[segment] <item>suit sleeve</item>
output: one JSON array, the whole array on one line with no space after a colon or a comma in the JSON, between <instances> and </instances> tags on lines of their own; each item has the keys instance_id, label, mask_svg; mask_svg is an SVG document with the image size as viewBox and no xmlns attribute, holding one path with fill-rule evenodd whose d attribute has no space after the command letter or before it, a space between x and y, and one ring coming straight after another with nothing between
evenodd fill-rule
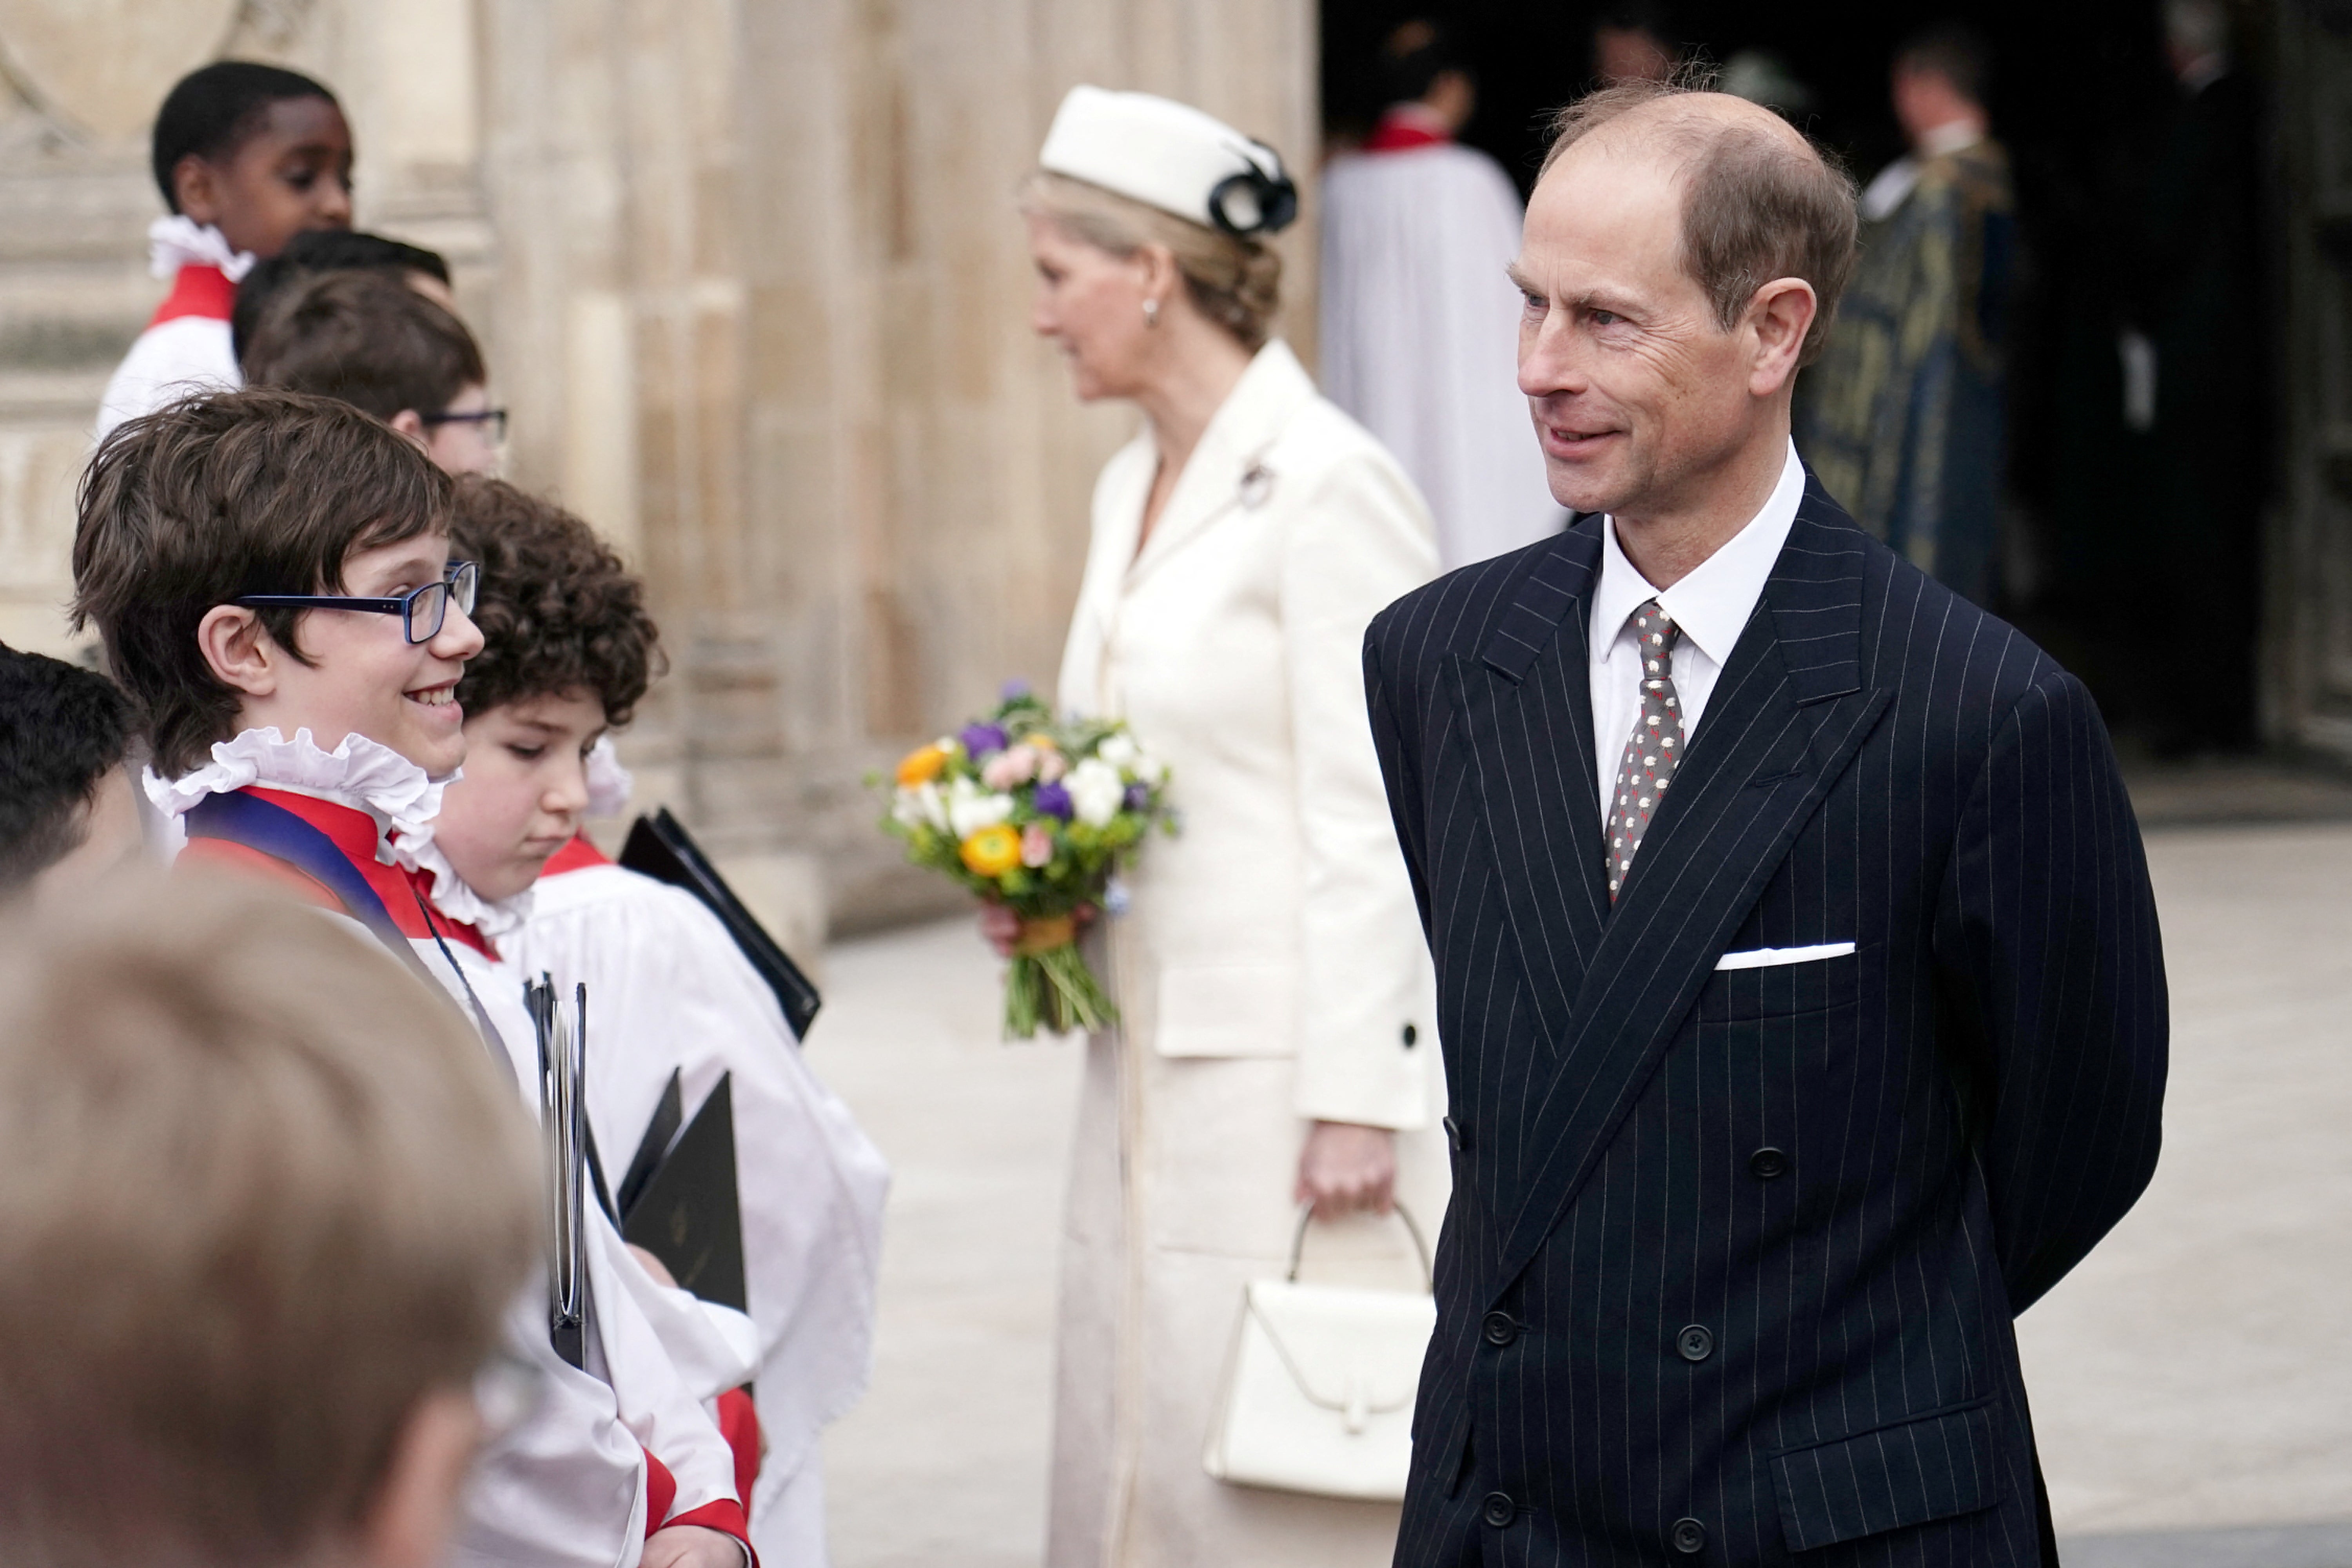
<instances>
[{"instance_id":1,"label":"suit sleeve","mask_svg":"<svg viewBox=\"0 0 2352 1568\"><path fill-rule=\"evenodd\" d=\"M1375 613L1434 575L1435 552L1428 512L1400 470L1381 454L1368 453L1336 464L1293 518L1283 552L1281 615L1292 720L1295 787L1304 850L1298 1050L1294 1108L1305 1118L1402 1129L1425 1125L1430 1100L1429 1056L1416 1043L1433 1035L1433 986L1368 725L1360 659L1364 632Z\"/></svg>"},{"instance_id":2,"label":"suit sleeve","mask_svg":"<svg viewBox=\"0 0 2352 1568\"><path fill-rule=\"evenodd\" d=\"M2076 679L2058 672L2029 690L2005 721L1972 791L1945 886L1935 942L1948 1005L1958 1014L1974 1135L1989 1187L1997 1247L2012 1311L2021 1313L2061 1279L2130 1208L2151 1177L2158 1155L2169 1017L2157 913L2139 832L2094 701Z\"/></svg>"}]
</instances>

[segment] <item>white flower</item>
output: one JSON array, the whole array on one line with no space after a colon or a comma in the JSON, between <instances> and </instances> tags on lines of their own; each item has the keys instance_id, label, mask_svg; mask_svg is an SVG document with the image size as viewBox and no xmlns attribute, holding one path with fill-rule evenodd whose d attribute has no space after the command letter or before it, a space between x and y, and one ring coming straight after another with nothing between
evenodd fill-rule
<instances>
[{"instance_id":1,"label":"white flower","mask_svg":"<svg viewBox=\"0 0 2352 1568\"><path fill-rule=\"evenodd\" d=\"M1129 771L1136 781L1156 787L1165 784L1169 775L1168 765L1154 755L1139 752Z\"/></svg>"},{"instance_id":2,"label":"white flower","mask_svg":"<svg viewBox=\"0 0 2352 1568\"><path fill-rule=\"evenodd\" d=\"M948 825L959 839L967 837L981 828L1006 822L1013 812L1015 803L1010 795L989 791L969 778L959 776L951 782L946 802Z\"/></svg>"},{"instance_id":3,"label":"white flower","mask_svg":"<svg viewBox=\"0 0 2352 1568\"><path fill-rule=\"evenodd\" d=\"M944 832L949 826L946 803L935 783L927 782L916 786L898 788L892 810L894 819L908 828L927 826Z\"/></svg>"},{"instance_id":4,"label":"white flower","mask_svg":"<svg viewBox=\"0 0 2352 1568\"><path fill-rule=\"evenodd\" d=\"M1099 758L1090 758L1076 764L1065 780L1078 821L1098 828L1108 824L1120 809L1126 786L1118 768Z\"/></svg>"},{"instance_id":5,"label":"white flower","mask_svg":"<svg viewBox=\"0 0 2352 1568\"><path fill-rule=\"evenodd\" d=\"M1103 762L1115 768L1126 768L1131 765L1139 754L1139 749L1129 735L1121 731L1112 733L1105 737L1097 747L1096 755Z\"/></svg>"}]
</instances>

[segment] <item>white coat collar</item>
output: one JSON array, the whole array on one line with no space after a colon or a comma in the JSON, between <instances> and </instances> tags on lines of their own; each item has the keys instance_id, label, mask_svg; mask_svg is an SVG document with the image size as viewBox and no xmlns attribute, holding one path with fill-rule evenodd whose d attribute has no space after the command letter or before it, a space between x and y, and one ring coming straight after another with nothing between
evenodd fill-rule
<instances>
[{"instance_id":1,"label":"white coat collar","mask_svg":"<svg viewBox=\"0 0 2352 1568\"><path fill-rule=\"evenodd\" d=\"M1212 418L1190 457L1149 540L1125 575L1128 584L1135 583L1208 524L1236 506L1252 509L1264 504L1281 482L1281 475L1267 463L1267 455L1296 415L1318 396L1315 384L1286 343L1277 338L1263 345ZM1145 494L1135 498L1128 540L1139 529L1152 470L1145 461Z\"/></svg>"}]
</instances>

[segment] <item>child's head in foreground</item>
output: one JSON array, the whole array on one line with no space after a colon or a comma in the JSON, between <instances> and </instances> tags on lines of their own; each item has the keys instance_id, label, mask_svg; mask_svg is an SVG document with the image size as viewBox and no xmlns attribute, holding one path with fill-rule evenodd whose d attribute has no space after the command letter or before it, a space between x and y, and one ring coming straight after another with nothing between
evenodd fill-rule
<instances>
[{"instance_id":1,"label":"child's head in foreground","mask_svg":"<svg viewBox=\"0 0 2352 1568\"><path fill-rule=\"evenodd\" d=\"M625 726L662 666L657 630L645 607L643 584L583 520L503 482L475 479L458 481L452 547L480 564L481 581L475 615L487 641L459 686L467 742L466 774L445 794L435 840L469 887L489 899L509 897L530 885L550 858L578 831L587 805L586 754L608 728Z\"/></svg>"},{"instance_id":2,"label":"child's head in foreground","mask_svg":"<svg viewBox=\"0 0 2352 1568\"><path fill-rule=\"evenodd\" d=\"M351 222L352 135L340 106L328 88L299 73L254 62L227 60L203 67L177 83L160 107L150 149L153 176L171 212L218 229L232 249L265 258L277 256L296 232L348 227Z\"/></svg>"},{"instance_id":3,"label":"child's head in foreground","mask_svg":"<svg viewBox=\"0 0 2352 1568\"><path fill-rule=\"evenodd\" d=\"M247 384L274 386L341 399L374 416L421 447L438 467L450 473L493 472L498 465L505 416L488 401L486 367L478 344L463 323L394 271L373 268L319 272L286 287L262 309L242 352L241 363Z\"/></svg>"},{"instance_id":4,"label":"child's head in foreground","mask_svg":"<svg viewBox=\"0 0 2352 1568\"><path fill-rule=\"evenodd\" d=\"M171 779L205 764L213 745L249 729L273 728L290 741L303 728L328 752L353 734L390 748L437 778L455 771L466 754L457 683L483 640L463 608L469 574L454 572L449 556L450 482L415 445L346 403L265 388L194 397L121 426L102 445L81 480L74 554L77 625L95 624L104 639L110 668L145 717L155 772ZM240 602L255 597L332 595L348 602L316 607Z\"/></svg>"},{"instance_id":5,"label":"child's head in foreground","mask_svg":"<svg viewBox=\"0 0 2352 1568\"><path fill-rule=\"evenodd\" d=\"M136 733L131 705L120 689L101 675L57 659L0 647L0 901L26 892L43 897L88 880L136 853L142 840L141 823L126 763Z\"/></svg>"},{"instance_id":6,"label":"child's head in foreground","mask_svg":"<svg viewBox=\"0 0 2352 1568\"><path fill-rule=\"evenodd\" d=\"M46 1568L427 1567L439 1561L457 1495L484 1424L474 1396L508 1304L533 1268L539 1214L531 1129L463 1019L369 940L279 898L204 876L121 874L0 934L0 1560Z\"/></svg>"}]
</instances>

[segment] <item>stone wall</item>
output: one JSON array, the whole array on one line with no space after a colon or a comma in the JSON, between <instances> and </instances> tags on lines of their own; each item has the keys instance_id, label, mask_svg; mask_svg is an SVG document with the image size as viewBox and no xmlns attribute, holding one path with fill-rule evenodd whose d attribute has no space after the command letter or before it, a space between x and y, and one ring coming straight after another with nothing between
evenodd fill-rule
<instances>
[{"instance_id":1,"label":"stone wall","mask_svg":"<svg viewBox=\"0 0 2352 1568\"><path fill-rule=\"evenodd\" d=\"M675 666L625 745L645 805L666 800L704 832L761 904L798 940L939 907L940 890L897 868L861 777L989 700L1009 676L1049 686L1082 561L1092 475L1135 423L1127 410L1076 406L1057 357L1028 332L1029 268L1012 195L1063 92L1076 81L1155 89L1195 102L1312 166L1316 39L1307 0L0 0L0 57L9 75L0 125L0 639L61 647L71 489L101 383L163 288L144 275L142 228L158 209L142 155L152 107L179 71L221 53L280 60L321 76L343 95L356 131L361 223L448 253L512 420L511 476L560 496L606 532L648 574ZM1312 213L1286 238L1291 339L1311 356ZM94 76L70 63L106 58L128 38L147 53Z\"/></svg>"}]
</instances>

